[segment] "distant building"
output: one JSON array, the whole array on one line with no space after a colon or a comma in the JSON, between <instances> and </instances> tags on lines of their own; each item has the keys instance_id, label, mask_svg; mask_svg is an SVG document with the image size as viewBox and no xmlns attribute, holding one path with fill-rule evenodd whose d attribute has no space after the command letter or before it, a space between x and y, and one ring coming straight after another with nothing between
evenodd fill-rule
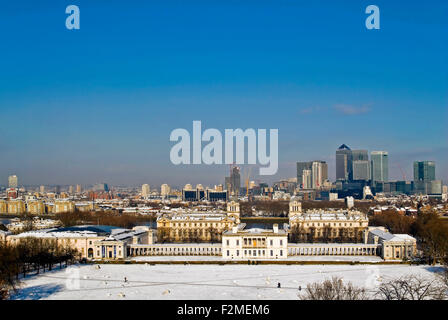
<instances>
[{"instance_id":1,"label":"distant building","mask_svg":"<svg viewBox=\"0 0 448 320\"><path fill-rule=\"evenodd\" d=\"M109 190L109 188L107 184L105 183L99 183L94 186L93 191L98 192L108 192Z\"/></svg>"},{"instance_id":2,"label":"distant building","mask_svg":"<svg viewBox=\"0 0 448 320\"><path fill-rule=\"evenodd\" d=\"M161 187L161 195L162 197L166 197L170 195L171 191L171 189L169 185L167 184L162 184Z\"/></svg>"},{"instance_id":3,"label":"distant building","mask_svg":"<svg viewBox=\"0 0 448 320\"><path fill-rule=\"evenodd\" d=\"M437 194L441 194L441 183L433 183L436 179L435 170L435 161L414 161L414 185L415 193L420 194L431 194L434 188L434 192L438 188L440 184L440 190L438 190Z\"/></svg>"},{"instance_id":4,"label":"distant building","mask_svg":"<svg viewBox=\"0 0 448 320\"><path fill-rule=\"evenodd\" d=\"M228 191L229 189L230 195L236 196L239 196L240 191L241 187L241 183L240 168L236 166L232 166L230 173L230 176L225 178L225 184Z\"/></svg>"},{"instance_id":5,"label":"distant building","mask_svg":"<svg viewBox=\"0 0 448 320\"><path fill-rule=\"evenodd\" d=\"M336 179L339 180L346 181L350 181L352 177L352 154L351 150L347 145L343 144L336 151Z\"/></svg>"},{"instance_id":6,"label":"distant building","mask_svg":"<svg viewBox=\"0 0 448 320\"><path fill-rule=\"evenodd\" d=\"M11 188L18 188L18 177L16 175L12 175L8 177L8 187Z\"/></svg>"},{"instance_id":7,"label":"distant building","mask_svg":"<svg viewBox=\"0 0 448 320\"><path fill-rule=\"evenodd\" d=\"M76 187L76 193L79 194L82 192L82 188L81 185L77 184Z\"/></svg>"},{"instance_id":8,"label":"distant building","mask_svg":"<svg viewBox=\"0 0 448 320\"><path fill-rule=\"evenodd\" d=\"M353 180L356 181L360 180L365 181L370 181L371 179L371 173L370 162L367 160L353 160Z\"/></svg>"},{"instance_id":9,"label":"distant building","mask_svg":"<svg viewBox=\"0 0 448 320\"><path fill-rule=\"evenodd\" d=\"M372 173L371 175L371 179L374 184L378 182L388 182L388 152L384 151L372 151L371 154L371 169Z\"/></svg>"},{"instance_id":10,"label":"distant building","mask_svg":"<svg viewBox=\"0 0 448 320\"><path fill-rule=\"evenodd\" d=\"M150 186L147 184L143 184L142 187L142 193L141 191L142 197L148 197L150 194Z\"/></svg>"},{"instance_id":11,"label":"distant building","mask_svg":"<svg viewBox=\"0 0 448 320\"><path fill-rule=\"evenodd\" d=\"M43 194L44 192L45 194L45 186L43 185L41 185L39 189L39 192Z\"/></svg>"}]
</instances>

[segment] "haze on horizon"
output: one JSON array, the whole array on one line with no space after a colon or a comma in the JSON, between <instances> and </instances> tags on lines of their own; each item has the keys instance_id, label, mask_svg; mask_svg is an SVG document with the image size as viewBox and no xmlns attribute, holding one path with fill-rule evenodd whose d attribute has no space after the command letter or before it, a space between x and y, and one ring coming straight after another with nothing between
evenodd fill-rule
<instances>
[{"instance_id":1,"label":"haze on horizon","mask_svg":"<svg viewBox=\"0 0 448 320\"><path fill-rule=\"evenodd\" d=\"M0 12L0 27L3 31L0 46L0 185L6 185L8 175L18 174L20 185L87 185L103 182L113 185L139 185L146 183L158 188L163 183L182 187L185 183L209 185L222 183L229 170L228 165L200 165L174 166L169 161L170 134L173 129L184 128L192 132L192 120L201 120L204 128L230 129L262 128L279 130L279 169L277 175L250 178L271 183L283 178L296 177L296 161L327 160L331 180L335 179L335 151L343 143L354 149L384 150L389 152L390 180L402 179L401 167L409 181L413 179L412 164L414 160L436 160L436 178L448 181L447 111L448 107L448 23L446 17L448 2L440 0L429 0L424 3L403 3L397 0L373 1L381 9L381 30L366 30L364 10L372 1L316 1L311 4L304 1L189 1L153 1L148 3L116 1L101 2L77 1L81 14L81 30L65 29L65 3L26 0L19 3L4 3Z\"/></svg>"}]
</instances>

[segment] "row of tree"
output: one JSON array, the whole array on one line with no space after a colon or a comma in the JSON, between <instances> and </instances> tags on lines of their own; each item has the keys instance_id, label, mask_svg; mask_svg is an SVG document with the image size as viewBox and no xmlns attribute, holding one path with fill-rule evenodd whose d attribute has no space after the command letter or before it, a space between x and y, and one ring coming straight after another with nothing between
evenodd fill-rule
<instances>
[{"instance_id":1,"label":"row of tree","mask_svg":"<svg viewBox=\"0 0 448 320\"><path fill-rule=\"evenodd\" d=\"M378 288L368 290L362 287L357 287L350 283L344 283L341 278L335 277L326 280L322 282L316 282L308 284L303 293L299 293L299 299L304 300L366 300L370 299L383 300L444 300L448 298L447 294L448 290L448 273L445 268L444 273L431 277L416 276L412 274L390 279L380 284Z\"/></svg>"},{"instance_id":2,"label":"row of tree","mask_svg":"<svg viewBox=\"0 0 448 320\"><path fill-rule=\"evenodd\" d=\"M80 258L79 252L69 246L62 246L52 239L28 238L24 238L18 244L12 245L5 242L0 243L0 299L7 298L11 290L15 290L21 276L25 277L28 273L33 272L39 273L47 270L51 270L56 265L62 266L73 263Z\"/></svg>"}]
</instances>

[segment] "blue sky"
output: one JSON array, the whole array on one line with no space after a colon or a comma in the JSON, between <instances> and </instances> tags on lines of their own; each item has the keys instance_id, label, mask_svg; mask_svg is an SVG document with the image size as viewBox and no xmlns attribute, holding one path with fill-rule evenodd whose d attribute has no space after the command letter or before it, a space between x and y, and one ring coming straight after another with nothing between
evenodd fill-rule
<instances>
[{"instance_id":1,"label":"blue sky","mask_svg":"<svg viewBox=\"0 0 448 320\"><path fill-rule=\"evenodd\" d=\"M173 185L222 183L229 166L174 166L169 162L170 132L176 128L192 129L192 120L200 120L206 128L279 128L279 169L277 176L252 178L270 182L295 175L295 162L319 159L328 161L330 177L334 178L334 152L343 142L353 149L389 150L391 179L402 179L400 166L408 179L412 179L412 160L435 160L437 178L448 180L447 112L448 104L448 1L313 1L192 1L21 1L1 4L0 17L0 184L6 184L8 174L18 174L21 184L90 184L102 181L117 185L148 183L154 187L166 182ZM365 29L365 8L370 4L376 4L381 10L381 30ZM65 29L65 6L77 4L81 12L81 30Z\"/></svg>"}]
</instances>

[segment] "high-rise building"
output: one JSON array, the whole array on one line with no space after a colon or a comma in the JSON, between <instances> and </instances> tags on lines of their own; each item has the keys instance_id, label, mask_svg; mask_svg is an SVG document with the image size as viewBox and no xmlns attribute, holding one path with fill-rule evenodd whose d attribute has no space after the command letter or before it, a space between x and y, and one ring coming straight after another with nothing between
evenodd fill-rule
<instances>
[{"instance_id":1,"label":"high-rise building","mask_svg":"<svg viewBox=\"0 0 448 320\"><path fill-rule=\"evenodd\" d=\"M324 183L328 178L328 167L325 161L313 161L312 164L311 172L312 186L313 189L318 189L322 187Z\"/></svg>"},{"instance_id":2,"label":"high-rise building","mask_svg":"<svg viewBox=\"0 0 448 320\"><path fill-rule=\"evenodd\" d=\"M240 169L239 167L235 166L231 167L230 176L225 178L225 184L228 191L229 189L230 194L233 195L238 196L240 191L241 186Z\"/></svg>"},{"instance_id":3,"label":"high-rise building","mask_svg":"<svg viewBox=\"0 0 448 320\"><path fill-rule=\"evenodd\" d=\"M310 170L306 169L302 171L302 188L305 189L310 189L313 187L312 184L312 170Z\"/></svg>"},{"instance_id":4,"label":"high-rise building","mask_svg":"<svg viewBox=\"0 0 448 320\"><path fill-rule=\"evenodd\" d=\"M77 184L76 187L76 193L80 194L82 192L82 188L81 185Z\"/></svg>"},{"instance_id":5,"label":"high-rise building","mask_svg":"<svg viewBox=\"0 0 448 320\"><path fill-rule=\"evenodd\" d=\"M371 178L373 183L380 182L388 182L388 152L386 151L372 151L371 154Z\"/></svg>"},{"instance_id":6,"label":"high-rise building","mask_svg":"<svg viewBox=\"0 0 448 320\"><path fill-rule=\"evenodd\" d=\"M148 197L150 193L150 188L149 184L143 184L142 187L142 197Z\"/></svg>"},{"instance_id":7,"label":"high-rise building","mask_svg":"<svg viewBox=\"0 0 448 320\"><path fill-rule=\"evenodd\" d=\"M17 188L18 186L18 177L16 175L12 175L8 177L8 184L9 188Z\"/></svg>"},{"instance_id":8,"label":"high-rise building","mask_svg":"<svg viewBox=\"0 0 448 320\"><path fill-rule=\"evenodd\" d=\"M73 194L73 189L74 191L73 186L70 185L68 191L69 194Z\"/></svg>"},{"instance_id":9,"label":"high-rise building","mask_svg":"<svg viewBox=\"0 0 448 320\"><path fill-rule=\"evenodd\" d=\"M93 190L97 192L108 192L109 190L109 188L107 184L105 183L101 183L94 185L94 186Z\"/></svg>"},{"instance_id":10,"label":"high-rise building","mask_svg":"<svg viewBox=\"0 0 448 320\"><path fill-rule=\"evenodd\" d=\"M43 185L41 185L39 189L40 194L41 193L45 193L45 186Z\"/></svg>"},{"instance_id":11,"label":"high-rise building","mask_svg":"<svg viewBox=\"0 0 448 320\"><path fill-rule=\"evenodd\" d=\"M352 164L353 164L353 180L356 181L367 181L371 180L371 175L370 162L367 160L354 160Z\"/></svg>"},{"instance_id":12,"label":"high-rise building","mask_svg":"<svg viewBox=\"0 0 448 320\"><path fill-rule=\"evenodd\" d=\"M435 161L414 161L414 191L418 194L435 194L433 193L441 194L441 182L436 182L435 169Z\"/></svg>"},{"instance_id":13,"label":"high-rise building","mask_svg":"<svg viewBox=\"0 0 448 320\"><path fill-rule=\"evenodd\" d=\"M306 170L312 170L312 162L297 162L297 183L300 188L306 188L302 185L304 185L303 178L303 171Z\"/></svg>"},{"instance_id":14,"label":"high-rise building","mask_svg":"<svg viewBox=\"0 0 448 320\"><path fill-rule=\"evenodd\" d=\"M162 197L166 197L170 194L171 190L170 186L167 184L162 184L161 187L161 195Z\"/></svg>"},{"instance_id":15,"label":"high-rise building","mask_svg":"<svg viewBox=\"0 0 448 320\"><path fill-rule=\"evenodd\" d=\"M339 180L346 181L350 181L352 178L352 154L351 150L347 145L343 144L336 151L336 179Z\"/></svg>"},{"instance_id":16,"label":"high-rise building","mask_svg":"<svg viewBox=\"0 0 448 320\"><path fill-rule=\"evenodd\" d=\"M435 162L433 161L414 161L414 181L432 181L436 179L435 176Z\"/></svg>"}]
</instances>

